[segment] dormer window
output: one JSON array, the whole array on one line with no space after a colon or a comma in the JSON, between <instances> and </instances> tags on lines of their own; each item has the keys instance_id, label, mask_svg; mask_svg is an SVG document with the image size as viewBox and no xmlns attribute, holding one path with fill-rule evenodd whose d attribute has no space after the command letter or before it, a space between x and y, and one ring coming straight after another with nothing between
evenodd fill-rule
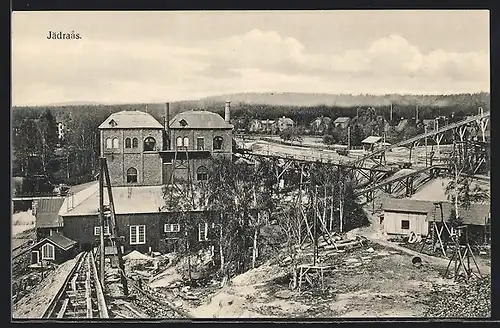
<instances>
[{"instance_id":1,"label":"dormer window","mask_svg":"<svg viewBox=\"0 0 500 328\"><path fill-rule=\"evenodd\" d=\"M115 127L117 125L116 121L114 121L113 119L109 121L109 125L112 127Z\"/></svg>"},{"instance_id":2,"label":"dormer window","mask_svg":"<svg viewBox=\"0 0 500 328\"><path fill-rule=\"evenodd\" d=\"M179 121L179 124L183 127L187 126L188 124L186 120L182 119Z\"/></svg>"}]
</instances>

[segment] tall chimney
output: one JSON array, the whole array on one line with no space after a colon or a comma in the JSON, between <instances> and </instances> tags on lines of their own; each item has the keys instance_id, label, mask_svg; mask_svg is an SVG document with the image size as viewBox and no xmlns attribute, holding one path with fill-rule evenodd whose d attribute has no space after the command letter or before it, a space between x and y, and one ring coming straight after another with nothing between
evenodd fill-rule
<instances>
[{"instance_id":1,"label":"tall chimney","mask_svg":"<svg viewBox=\"0 0 500 328\"><path fill-rule=\"evenodd\" d=\"M168 101L165 105L164 122L164 128L166 132L166 136L167 140L166 145L166 149L169 150L171 149L170 144L171 143L170 136L169 126L170 114L170 110Z\"/></svg>"},{"instance_id":2,"label":"tall chimney","mask_svg":"<svg viewBox=\"0 0 500 328\"><path fill-rule=\"evenodd\" d=\"M230 121L230 101L226 101L225 104L225 120L228 124Z\"/></svg>"}]
</instances>

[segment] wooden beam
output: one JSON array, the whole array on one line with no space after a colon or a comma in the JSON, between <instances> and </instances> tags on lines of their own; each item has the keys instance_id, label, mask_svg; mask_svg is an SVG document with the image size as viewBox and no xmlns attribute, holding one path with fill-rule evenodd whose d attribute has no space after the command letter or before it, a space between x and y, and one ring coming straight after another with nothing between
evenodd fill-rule
<instances>
[{"instance_id":1,"label":"wooden beam","mask_svg":"<svg viewBox=\"0 0 500 328\"><path fill-rule=\"evenodd\" d=\"M113 231L112 234L115 238L119 265L120 276L125 295L129 294L127 282L125 275L125 267L122 254L120 236L115 214L114 202L113 197L110 179L109 172L106 159L103 157L103 166L104 174L106 181L106 185L108 193L110 211L111 213L111 219L113 227Z\"/></svg>"},{"instance_id":2,"label":"wooden beam","mask_svg":"<svg viewBox=\"0 0 500 328\"><path fill-rule=\"evenodd\" d=\"M57 318L63 318L65 313L66 313L66 310L69 303L69 298L66 298L63 302L63 303L60 310L57 315Z\"/></svg>"},{"instance_id":3,"label":"wooden beam","mask_svg":"<svg viewBox=\"0 0 500 328\"><path fill-rule=\"evenodd\" d=\"M106 304L104 297L103 290L101 286L101 284L98 278L97 268L96 268L93 256L92 252L91 254L90 252L92 272L94 276L94 285L96 289L97 300L99 313L99 317L102 318L109 318L109 317Z\"/></svg>"}]
</instances>

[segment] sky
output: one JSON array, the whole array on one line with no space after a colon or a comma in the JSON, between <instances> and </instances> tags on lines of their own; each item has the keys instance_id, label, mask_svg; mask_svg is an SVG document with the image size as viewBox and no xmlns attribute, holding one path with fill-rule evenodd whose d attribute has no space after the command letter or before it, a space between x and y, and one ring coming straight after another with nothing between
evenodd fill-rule
<instances>
[{"instance_id":1,"label":"sky","mask_svg":"<svg viewBox=\"0 0 500 328\"><path fill-rule=\"evenodd\" d=\"M399 93L426 94L472 93L490 90L489 11L440 11L362 11L259 11L123 12L12 12L12 102L13 106L76 102L121 103L158 102L198 99L202 97L243 92L279 92L375 94ZM48 31L80 34L80 40L47 40Z\"/></svg>"}]
</instances>

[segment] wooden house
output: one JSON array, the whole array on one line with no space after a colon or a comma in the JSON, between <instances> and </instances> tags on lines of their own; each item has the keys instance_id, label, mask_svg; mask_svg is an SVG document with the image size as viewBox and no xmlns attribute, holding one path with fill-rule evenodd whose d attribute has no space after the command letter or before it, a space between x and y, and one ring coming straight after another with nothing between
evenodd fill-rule
<instances>
[{"instance_id":1,"label":"wooden house","mask_svg":"<svg viewBox=\"0 0 500 328\"><path fill-rule=\"evenodd\" d=\"M59 264L74 257L77 252L77 242L57 232L51 232L50 235L42 239L32 246L31 247L31 264L39 264L42 262L54 263Z\"/></svg>"},{"instance_id":2,"label":"wooden house","mask_svg":"<svg viewBox=\"0 0 500 328\"><path fill-rule=\"evenodd\" d=\"M398 235L406 235L412 232L418 235L426 236L430 232L429 225L434 222L439 223L442 221L440 209L435 210L435 202L431 201L407 199L386 199L382 201L383 215L383 229L387 234ZM488 233L488 228L490 224L490 204L471 204L470 208L466 209L462 207L459 208L459 214L461 222L466 226L472 240L483 242L488 242L489 238ZM442 215L445 222L448 222L451 214L454 209L454 205L450 202L441 202L443 211Z\"/></svg>"},{"instance_id":3,"label":"wooden house","mask_svg":"<svg viewBox=\"0 0 500 328\"><path fill-rule=\"evenodd\" d=\"M35 225L37 236L37 240L47 237L53 232L60 232L63 225L62 218L58 214L65 199L61 197L59 198L44 198L38 199L34 205L35 211Z\"/></svg>"}]
</instances>

